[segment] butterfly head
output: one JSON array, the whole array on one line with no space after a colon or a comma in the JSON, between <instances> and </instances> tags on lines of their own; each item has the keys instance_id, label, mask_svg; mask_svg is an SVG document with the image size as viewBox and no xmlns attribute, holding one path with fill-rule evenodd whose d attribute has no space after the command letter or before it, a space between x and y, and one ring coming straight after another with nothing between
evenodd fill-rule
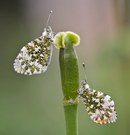
<instances>
[{"instance_id":1,"label":"butterfly head","mask_svg":"<svg viewBox=\"0 0 130 135\"><path fill-rule=\"evenodd\" d=\"M78 94L81 95L85 92L83 91L89 90L89 85L88 85L86 80L82 80L80 86L80 90L79 88Z\"/></svg>"},{"instance_id":2,"label":"butterfly head","mask_svg":"<svg viewBox=\"0 0 130 135\"><path fill-rule=\"evenodd\" d=\"M43 39L45 37L48 39L53 40L54 35L52 30L50 26L47 26L47 28L45 28L43 33L42 34Z\"/></svg>"}]
</instances>

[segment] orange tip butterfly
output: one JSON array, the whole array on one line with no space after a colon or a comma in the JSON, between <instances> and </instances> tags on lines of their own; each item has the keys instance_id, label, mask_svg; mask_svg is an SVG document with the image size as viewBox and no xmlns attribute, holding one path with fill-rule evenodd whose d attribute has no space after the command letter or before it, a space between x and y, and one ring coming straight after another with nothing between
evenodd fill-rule
<instances>
[{"instance_id":1,"label":"orange tip butterfly","mask_svg":"<svg viewBox=\"0 0 130 135\"><path fill-rule=\"evenodd\" d=\"M50 26L48 26L48 24L50 17L52 13L52 11L51 10L46 24L46 29L45 27L44 31L41 36L33 41L30 42L25 45L21 50L14 61L14 70L18 73L22 74L27 75L39 74L45 72L47 69L49 64L50 64L52 54L53 36L54 38L53 32Z\"/></svg>"},{"instance_id":2,"label":"orange tip butterfly","mask_svg":"<svg viewBox=\"0 0 130 135\"><path fill-rule=\"evenodd\" d=\"M95 122L100 124L104 124L111 123L115 122L117 118L117 114L115 110L114 103L114 102L109 95L102 93L104 92L97 91L93 89L91 89L87 83L87 81L86 80L82 80L81 83L80 90L79 88L78 93L82 100L85 105L87 111L91 119ZM83 63L84 70L85 72L85 66Z\"/></svg>"}]
</instances>

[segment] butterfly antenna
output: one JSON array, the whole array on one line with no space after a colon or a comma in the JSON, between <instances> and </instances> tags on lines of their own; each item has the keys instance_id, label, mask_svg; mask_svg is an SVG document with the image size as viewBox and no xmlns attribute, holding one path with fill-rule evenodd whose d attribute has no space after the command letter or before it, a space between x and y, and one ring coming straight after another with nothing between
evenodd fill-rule
<instances>
[{"instance_id":1,"label":"butterfly antenna","mask_svg":"<svg viewBox=\"0 0 130 135\"><path fill-rule=\"evenodd\" d=\"M87 81L86 68L86 66L84 62L82 64L85 77L86 81Z\"/></svg>"},{"instance_id":2,"label":"butterfly antenna","mask_svg":"<svg viewBox=\"0 0 130 135\"><path fill-rule=\"evenodd\" d=\"M48 25L51 15L53 11L51 10L48 17L46 24L46 27L48 27Z\"/></svg>"}]
</instances>

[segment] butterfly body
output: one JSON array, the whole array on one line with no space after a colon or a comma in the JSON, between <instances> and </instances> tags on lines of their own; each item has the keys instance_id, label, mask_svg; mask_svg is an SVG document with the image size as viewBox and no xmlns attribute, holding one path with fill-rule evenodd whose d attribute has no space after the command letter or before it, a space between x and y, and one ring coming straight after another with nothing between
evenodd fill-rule
<instances>
[{"instance_id":1,"label":"butterfly body","mask_svg":"<svg viewBox=\"0 0 130 135\"><path fill-rule=\"evenodd\" d=\"M114 102L109 95L104 94L103 92L97 91L93 89L89 88L89 86L86 81L87 80L83 80L81 83L81 86L78 92L79 95L82 99L86 107L86 109L90 117L93 121L97 123L104 124L112 122L115 122L116 118L117 120L117 115L115 110L114 107Z\"/></svg>"},{"instance_id":2,"label":"butterfly body","mask_svg":"<svg viewBox=\"0 0 130 135\"><path fill-rule=\"evenodd\" d=\"M42 34L42 36L38 38L33 41L30 42L22 48L20 52L16 58L14 62L14 68L17 73L22 73L20 74L28 75L39 74L46 71L51 60L53 40L53 33L50 26L43 30L45 31Z\"/></svg>"}]
</instances>

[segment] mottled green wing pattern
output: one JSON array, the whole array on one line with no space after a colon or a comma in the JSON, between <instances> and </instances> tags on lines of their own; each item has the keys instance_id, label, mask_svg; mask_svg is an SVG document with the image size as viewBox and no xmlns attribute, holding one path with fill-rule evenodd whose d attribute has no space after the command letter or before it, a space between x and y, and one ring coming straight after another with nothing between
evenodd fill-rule
<instances>
[{"instance_id":1,"label":"mottled green wing pattern","mask_svg":"<svg viewBox=\"0 0 130 135\"><path fill-rule=\"evenodd\" d=\"M45 29L41 37L38 38L33 41L30 42L22 48L20 52L16 58L14 62L14 68L17 73L22 73L20 74L28 75L39 74L45 72L47 69L49 64L50 64L52 52L53 46L53 33L51 29L51 27L47 27L49 28Z\"/></svg>"},{"instance_id":2,"label":"mottled green wing pattern","mask_svg":"<svg viewBox=\"0 0 130 135\"><path fill-rule=\"evenodd\" d=\"M78 92L79 95L83 101L85 105L87 111L90 117L94 122L102 124L111 123L115 122L117 118L117 114L115 110L114 103L114 102L109 95L107 95L102 92L91 89L87 83L86 80L82 80L81 82L81 86Z\"/></svg>"}]
</instances>

